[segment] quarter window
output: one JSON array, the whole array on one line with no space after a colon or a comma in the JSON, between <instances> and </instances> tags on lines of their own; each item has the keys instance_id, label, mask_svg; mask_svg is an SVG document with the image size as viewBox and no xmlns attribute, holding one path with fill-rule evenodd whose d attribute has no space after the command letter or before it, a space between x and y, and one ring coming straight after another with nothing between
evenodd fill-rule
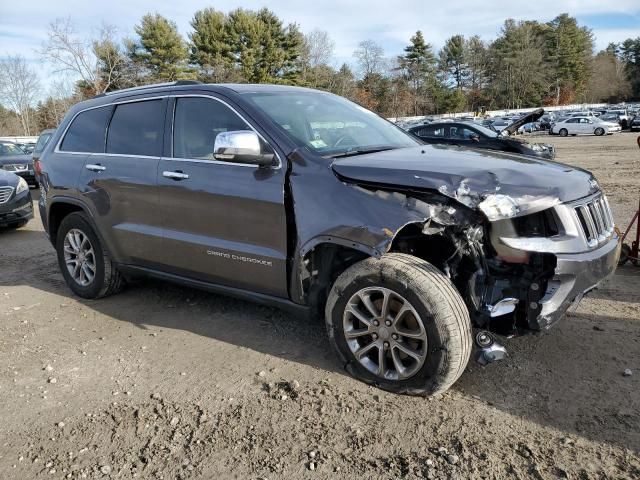
<instances>
[{"instance_id":1,"label":"quarter window","mask_svg":"<svg viewBox=\"0 0 640 480\"><path fill-rule=\"evenodd\" d=\"M76 116L66 134L60 147L60 151L95 153L104 153L107 124L112 111L111 107L101 107L82 112Z\"/></svg>"},{"instance_id":2,"label":"quarter window","mask_svg":"<svg viewBox=\"0 0 640 480\"><path fill-rule=\"evenodd\" d=\"M222 132L244 130L250 130L249 126L234 112L224 104L216 100L199 97L185 97L176 99L174 119L173 150L173 158L214 159L214 142L218 134Z\"/></svg>"},{"instance_id":3,"label":"quarter window","mask_svg":"<svg viewBox=\"0 0 640 480\"><path fill-rule=\"evenodd\" d=\"M164 114L164 100L150 100L138 102L121 104L117 105L108 129L107 142L107 153L131 155L139 155L159 157L162 153Z\"/></svg>"}]
</instances>

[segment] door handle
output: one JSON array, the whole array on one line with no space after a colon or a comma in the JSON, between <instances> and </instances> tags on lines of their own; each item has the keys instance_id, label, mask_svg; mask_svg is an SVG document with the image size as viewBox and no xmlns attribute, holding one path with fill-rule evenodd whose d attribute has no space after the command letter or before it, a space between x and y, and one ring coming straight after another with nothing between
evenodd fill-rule
<instances>
[{"instance_id":1,"label":"door handle","mask_svg":"<svg viewBox=\"0 0 640 480\"><path fill-rule=\"evenodd\" d=\"M188 179L189 175L184 173L180 171L164 171L163 173L163 177L168 178L170 178L174 180L181 180Z\"/></svg>"},{"instance_id":2,"label":"door handle","mask_svg":"<svg viewBox=\"0 0 640 480\"><path fill-rule=\"evenodd\" d=\"M106 170L106 167L99 164L88 164L84 167L87 169L91 171L97 172Z\"/></svg>"}]
</instances>

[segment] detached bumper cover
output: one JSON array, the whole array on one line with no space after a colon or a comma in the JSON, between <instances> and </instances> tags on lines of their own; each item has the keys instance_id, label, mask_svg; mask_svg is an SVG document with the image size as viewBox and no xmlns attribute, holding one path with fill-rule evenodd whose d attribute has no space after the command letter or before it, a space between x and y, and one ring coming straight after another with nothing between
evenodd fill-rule
<instances>
[{"instance_id":1,"label":"detached bumper cover","mask_svg":"<svg viewBox=\"0 0 640 480\"><path fill-rule=\"evenodd\" d=\"M14 198L5 203L0 205L0 227L5 227L33 218L34 214L33 212L32 199L30 192L26 192L26 194L22 193L18 198Z\"/></svg>"},{"instance_id":2,"label":"detached bumper cover","mask_svg":"<svg viewBox=\"0 0 640 480\"><path fill-rule=\"evenodd\" d=\"M557 264L553 278L549 281L547 290L540 302L542 308L539 314L530 327L536 330L543 330L547 329L563 316L569 307L575 302L579 302L583 295L596 287L602 282L612 276L615 272L620 254L621 243L615 234L607 243L592 251L576 254L557 254Z\"/></svg>"}]
</instances>

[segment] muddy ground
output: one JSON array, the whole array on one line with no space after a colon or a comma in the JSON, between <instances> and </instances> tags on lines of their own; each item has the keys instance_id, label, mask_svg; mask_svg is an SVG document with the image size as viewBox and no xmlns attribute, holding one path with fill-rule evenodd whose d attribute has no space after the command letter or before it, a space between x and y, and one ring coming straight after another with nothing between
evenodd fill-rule
<instances>
[{"instance_id":1,"label":"muddy ground","mask_svg":"<svg viewBox=\"0 0 640 480\"><path fill-rule=\"evenodd\" d=\"M241 478L246 479L357 478L568 478L573 479L640 478L640 267L622 266L611 282L585 299L577 309L546 335L506 340L509 356L505 361L484 368L472 363L451 391L436 399L397 396L371 388L345 375L336 361L321 324L301 320L277 310L193 290L150 281L130 286L121 294L95 302L76 299L64 283L38 218L21 230L0 232L0 479L61 478ZM609 137L543 138L557 144L559 160L593 170L610 199L618 224L627 224L640 195L640 152L631 133Z\"/></svg>"}]
</instances>

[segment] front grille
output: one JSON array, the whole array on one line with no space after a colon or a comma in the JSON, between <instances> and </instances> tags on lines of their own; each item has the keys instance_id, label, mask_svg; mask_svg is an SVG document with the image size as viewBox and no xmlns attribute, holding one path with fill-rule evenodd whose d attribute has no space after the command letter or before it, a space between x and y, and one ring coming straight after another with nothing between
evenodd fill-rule
<instances>
[{"instance_id":1,"label":"front grille","mask_svg":"<svg viewBox=\"0 0 640 480\"><path fill-rule=\"evenodd\" d=\"M0 187L0 204L6 203L9 199L11 196L13 192L13 187L6 186L4 187Z\"/></svg>"},{"instance_id":2,"label":"front grille","mask_svg":"<svg viewBox=\"0 0 640 480\"><path fill-rule=\"evenodd\" d=\"M573 206L589 246L594 247L606 240L613 232L614 228L614 222L608 202L604 194L590 199L585 203Z\"/></svg>"}]
</instances>

